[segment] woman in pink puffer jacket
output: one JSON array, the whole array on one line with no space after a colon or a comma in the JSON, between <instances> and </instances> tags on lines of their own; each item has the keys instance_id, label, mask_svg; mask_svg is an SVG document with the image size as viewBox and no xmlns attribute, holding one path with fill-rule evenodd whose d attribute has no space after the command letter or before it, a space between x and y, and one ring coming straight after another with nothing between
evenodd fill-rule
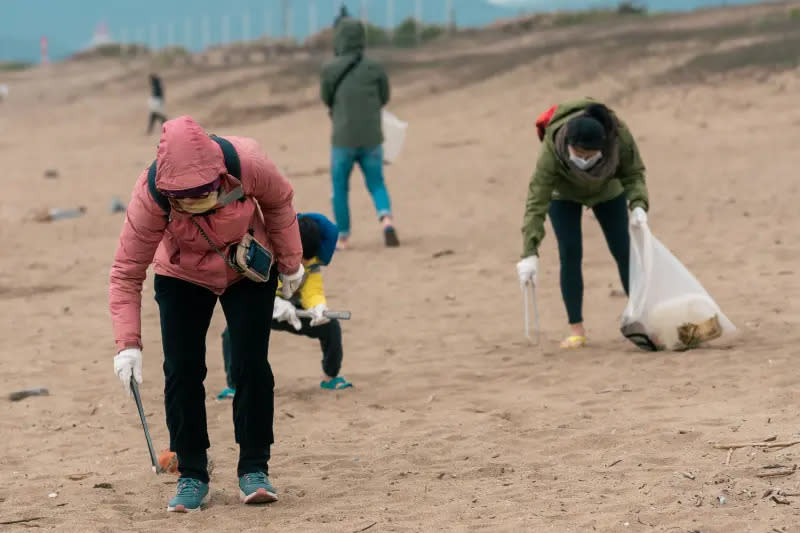
<instances>
[{"instance_id":1,"label":"woman in pink puffer jacket","mask_svg":"<svg viewBox=\"0 0 800 533\"><path fill-rule=\"evenodd\" d=\"M234 271L203 236L198 225L223 254L252 228L255 238L272 252L285 292L293 292L303 279L302 249L293 202L293 189L252 138L227 137L239 156L244 199L223 205L216 200L241 182L227 173L222 150L189 116L165 122L157 153L156 188L171 202L169 217L149 192L147 169L139 178L134 189L110 275L110 307L118 354L113 369L128 391L131 377L142 383L141 301L142 285L151 262L155 271L155 297L159 306L164 359L166 420L170 435L170 449L177 453L180 472L177 494L168 504L168 511L198 510L208 497L207 449L210 445L206 422L204 381L206 374L205 339L216 302L221 303L228 324L233 350L232 370L236 373L237 390L233 405L235 437L240 446L238 469L240 496L245 503L268 502L278 499L267 478L267 464L273 438L274 380L267 357L272 308L278 280L275 274L265 283L253 282ZM264 216L260 218L256 203Z\"/></svg>"}]
</instances>

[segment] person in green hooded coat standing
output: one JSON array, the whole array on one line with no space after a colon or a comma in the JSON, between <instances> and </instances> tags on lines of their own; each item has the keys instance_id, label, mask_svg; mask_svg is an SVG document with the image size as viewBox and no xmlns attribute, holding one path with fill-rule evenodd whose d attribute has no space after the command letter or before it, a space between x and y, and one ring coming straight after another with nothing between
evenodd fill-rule
<instances>
[{"instance_id":1,"label":"person in green hooded coat standing","mask_svg":"<svg viewBox=\"0 0 800 533\"><path fill-rule=\"evenodd\" d=\"M570 334L561 344L561 348L579 348L587 344L583 321L582 233L581 222L584 208L591 208L602 229L610 250L616 262L623 287L627 294L629 287L629 260L630 246L628 209L632 210L629 223L636 226L646 223L649 204L644 165L633 137L626 125L608 107L589 99L558 104L543 131L541 152L528 190L523 227L523 252L517 270L521 285L535 284L538 267L538 250L545 233L544 220L549 215L558 244L560 260L560 286L570 325Z\"/></svg>"},{"instance_id":2,"label":"person in green hooded coat standing","mask_svg":"<svg viewBox=\"0 0 800 533\"><path fill-rule=\"evenodd\" d=\"M343 248L347 246L351 231L349 203L349 181L353 166L357 163L361 169L383 230L385 245L391 247L398 246L399 242L393 221L390 198L384 181L383 156L382 108L390 101L390 88L387 74L380 63L364 55L366 37L364 25L358 20L346 17L338 21L335 27L334 41L335 57L324 66L321 77L321 99L328 108L333 124L331 162L333 212L339 232L339 246Z\"/></svg>"}]
</instances>

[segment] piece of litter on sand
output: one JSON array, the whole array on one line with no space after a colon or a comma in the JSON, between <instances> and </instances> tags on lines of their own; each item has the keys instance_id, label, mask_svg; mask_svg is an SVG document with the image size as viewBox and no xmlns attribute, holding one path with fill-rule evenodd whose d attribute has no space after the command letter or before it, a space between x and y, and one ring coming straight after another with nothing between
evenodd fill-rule
<instances>
[{"instance_id":1,"label":"piece of litter on sand","mask_svg":"<svg viewBox=\"0 0 800 533\"><path fill-rule=\"evenodd\" d=\"M791 504L789 500L777 494L773 494L770 499L777 504L787 505Z\"/></svg>"},{"instance_id":2,"label":"piece of litter on sand","mask_svg":"<svg viewBox=\"0 0 800 533\"><path fill-rule=\"evenodd\" d=\"M94 485L93 488L100 489L112 489L113 487L111 483L106 482L102 482Z\"/></svg>"},{"instance_id":3,"label":"piece of litter on sand","mask_svg":"<svg viewBox=\"0 0 800 533\"><path fill-rule=\"evenodd\" d=\"M76 208L56 208L42 209L35 211L32 218L36 222L44 223L59 220L75 218L82 216L87 212L87 208L83 206L80 206Z\"/></svg>"},{"instance_id":4,"label":"piece of litter on sand","mask_svg":"<svg viewBox=\"0 0 800 533\"><path fill-rule=\"evenodd\" d=\"M59 495L58 494L57 492L52 492L48 494L49 499L50 498L55 498Z\"/></svg>"},{"instance_id":5,"label":"piece of litter on sand","mask_svg":"<svg viewBox=\"0 0 800 533\"><path fill-rule=\"evenodd\" d=\"M353 533L360 533L368 530L377 525L377 522L374 522L360 529L355 530Z\"/></svg>"},{"instance_id":6,"label":"piece of litter on sand","mask_svg":"<svg viewBox=\"0 0 800 533\"><path fill-rule=\"evenodd\" d=\"M32 396L45 396L49 395L48 389L44 387L37 387L13 392L9 394L9 400L13 402L19 401Z\"/></svg>"},{"instance_id":7,"label":"piece of litter on sand","mask_svg":"<svg viewBox=\"0 0 800 533\"><path fill-rule=\"evenodd\" d=\"M445 249L437 252L432 255L432 258L436 259L441 257L450 255L454 255L455 253L453 250L449 249Z\"/></svg>"},{"instance_id":8,"label":"piece of litter on sand","mask_svg":"<svg viewBox=\"0 0 800 533\"><path fill-rule=\"evenodd\" d=\"M767 448L776 447L786 447L793 446L800 443L800 440L791 440L793 441L770 442L763 442L735 443L717 443L712 446L716 449L727 449L751 447L763 447Z\"/></svg>"},{"instance_id":9,"label":"piece of litter on sand","mask_svg":"<svg viewBox=\"0 0 800 533\"><path fill-rule=\"evenodd\" d=\"M723 505L727 502L727 498L725 496L721 495L719 495L718 498L719 503Z\"/></svg>"},{"instance_id":10,"label":"piece of litter on sand","mask_svg":"<svg viewBox=\"0 0 800 533\"><path fill-rule=\"evenodd\" d=\"M686 478L691 480L695 480L695 475L691 472L681 472L681 475Z\"/></svg>"},{"instance_id":11,"label":"piece of litter on sand","mask_svg":"<svg viewBox=\"0 0 800 533\"><path fill-rule=\"evenodd\" d=\"M58 169L46 169L44 172L44 176L45 178L54 179L59 177L60 173L59 173Z\"/></svg>"},{"instance_id":12,"label":"piece of litter on sand","mask_svg":"<svg viewBox=\"0 0 800 533\"><path fill-rule=\"evenodd\" d=\"M115 196L112 199L111 203L109 207L109 212L112 214L118 213L126 211L126 205L122 202L120 198Z\"/></svg>"},{"instance_id":13,"label":"piece of litter on sand","mask_svg":"<svg viewBox=\"0 0 800 533\"><path fill-rule=\"evenodd\" d=\"M607 468L610 468L622 462L622 459L618 459L608 465Z\"/></svg>"},{"instance_id":14,"label":"piece of litter on sand","mask_svg":"<svg viewBox=\"0 0 800 533\"><path fill-rule=\"evenodd\" d=\"M32 518L16 519L14 520L0 521L0 525L5 525L22 524L43 519L45 517L30 517Z\"/></svg>"}]
</instances>

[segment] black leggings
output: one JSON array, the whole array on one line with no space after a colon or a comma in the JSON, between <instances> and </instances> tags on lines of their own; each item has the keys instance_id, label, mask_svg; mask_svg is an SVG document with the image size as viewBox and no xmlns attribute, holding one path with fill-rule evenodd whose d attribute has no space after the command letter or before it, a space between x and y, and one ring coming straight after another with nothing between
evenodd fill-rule
<instances>
[{"instance_id":1,"label":"black leggings","mask_svg":"<svg viewBox=\"0 0 800 533\"><path fill-rule=\"evenodd\" d=\"M560 262L560 285L570 324L578 324L583 322L582 307L584 289L582 271L582 233L581 222L583 211L583 204L562 200L553 200L550 205L549 214L558 243ZM626 199L624 194L611 200L597 205L592 208L605 236L609 248L616 262L623 287L627 295L629 284L629 259L630 239L628 231L628 215Z\"/></svg>"},{"instance_id":2,"label":"black leggings","mask_svg":"<svg viewBox=\"0 0 800 533\"><path fill-rule=\"evenodd\" d=\"M271 329L286 332L319 340L322 353L322 370L329 377L337 377L340 371L343 357L342 332L340 322L334 319L327 323L319 326L310 326L311 319L301 318L301 329L296 331L290 323L272 320ZM222 332L222 348L228 388L236 389L230 370L231 356L230 334L227 328Z\"/></svg>"},{"instance_id":3,"label":"black leggings","mask_svg":"<svg viewBox=\"0 0 800 533\"><path fill-rule=\"evenodd\" d=\"M167 117L161 113L155 112L151 112L149 116L148 128L147 131L148 134L152 133L153 129L155 125L156 121L160 121L162 126L167 121Z\"/></svg>"},{"instance_id":4,"label":"black leggings","mask_svg":"<svg viewBox=\"0 0 800 533\"><path fill-rule=\"evenodd\" d=\"M164 357L166 419L170 437L170 449L177 453L181 476L208 481L206 450L210 447L207 429L204 381L206 374L206 335L218 297L208 289L176 278L156 275L154 283L156 300L159 306ZM238 475L260 471L266 473L273 438L274 378L267 357L274 295L277 288L277 275L273 275L268 283L258 283L244 279L229 287L219 298L230 331L231 359L230 370L238 387L233 402L233 417L236 441L240 446Z\"/></svg>"}]
</instances>

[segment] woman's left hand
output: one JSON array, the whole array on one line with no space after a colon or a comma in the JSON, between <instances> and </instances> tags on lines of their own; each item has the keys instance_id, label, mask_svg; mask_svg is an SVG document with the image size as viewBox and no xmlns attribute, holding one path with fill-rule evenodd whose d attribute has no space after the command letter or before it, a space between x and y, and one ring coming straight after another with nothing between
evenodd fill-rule
<instances>
[{"instance_id":1,"label":"woman's left hand","mask_svg":"<svg viewBox=\"0 0 800 533\"><path fill-rule=\"evenodd\" d=\"M280 279L282 283L281 290L284 299L289 299L297 291L302 284L304 277L305 271L301 263L296 272L292 274L280 274Z\"/></svg>"}]
</instances>

